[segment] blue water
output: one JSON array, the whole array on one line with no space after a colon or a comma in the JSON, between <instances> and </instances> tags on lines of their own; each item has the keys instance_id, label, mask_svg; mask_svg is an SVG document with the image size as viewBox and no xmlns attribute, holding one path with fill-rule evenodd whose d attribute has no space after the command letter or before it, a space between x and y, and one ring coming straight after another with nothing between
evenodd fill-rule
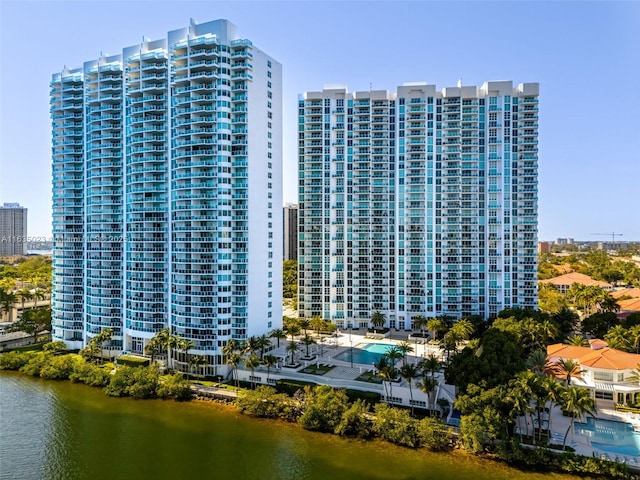
<instances>
[{"instance_id":1,"label":"blue water","mask_svg":"<svg viewBox=\"0 0 640 480\"><path fill-rule=\"evenodd\" d=\"M389 348L395 346L392 344L377 344L371 343L369 344L359 344L352 349L353 357L353 363L366 365L370 365L376 362L386 353ZM351 362L351 350L349 349L333 357L336 359L347 362Z\"/></svg>"},{"instance_id":2,"label":"blue water","mask_svg":"<svg viewBox=\"0 0 640 480\"><path fill-rule=\"evenodd\" d=\"M603 451L628 456L640 457L640 433L635 432L631 424L623 422L588 417L586 423L580 423L576 422L574 426L575 433L591 437L591 445Z\"/></svg>"}]
</instances>

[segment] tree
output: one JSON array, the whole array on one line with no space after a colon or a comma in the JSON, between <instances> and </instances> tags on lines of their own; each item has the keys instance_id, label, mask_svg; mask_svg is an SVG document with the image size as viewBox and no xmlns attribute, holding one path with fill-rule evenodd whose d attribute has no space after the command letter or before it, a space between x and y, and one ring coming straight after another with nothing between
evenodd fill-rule
<instances>
[{"instance_id":1,"label":"tree","mask_svg":"<svg viewBox=\"0 0 640 480\"><path fill-rule=\"evenodd\" d=\"M254 336L250 336L246 341L243 348L242 353L245 354L253 355L257 351L260 349L258 338L258 337Z\"/></svg>"},{"instance_id":2,"label":"tree","mask_svg":"<svg viewBox=\"0 0 640 480\"><path fill-rule=\"evenodd\" d=\"M561 405L564 411L568 413L571 418L570 425L565 434L563 442L563 449L566 449L566 443L569 432L573 431L574 423L576 418L580 419L586 414L594 416L596 412L595 400L591 396L589 390L584 388L570 386L566 386L564 391L561 396Z\"/></svg>"},{"instance_id":3,"label":"tree","mask_svg":"<svg viewBox=\"0 0 640 480\"><path fill-rule=\"evenodd\" d=\"M386 322L386 318L384 314L379 311L375 311L372 315L371 319L371 323L375 333L377 330L377 328L383 328Z\"/></svg>"},{"instance_id":4,"label":"tree","mask_svg":"<svg viewBox=\"0 0 640 480\"><path fill-rule=\"evenodd\" d=\"M269 382L270 369L276 365L277 363L277 359L274 355L268 354L263 357L262 361L265 366L267 369L267 385Z\"/></svg>"},{"instance_id":5,"label":"tree","mask_svg":"<svg viewBox=\"0 0 640 480\"><path fill-rule=\"evenodd\" d=\"M162 349L163 345L161 343L160 339L155 335L147 344L144 348L145 354L150 355L151 359L150 364L154 364L156 355L159 354Z\"/></svg>"},{"instance_id":6,"label":"tree","mask_svg":"<svg viewBox=\"0 0 640 480\"><path fill-rule=\"evenodd\" d=\"M188 350L192 349L195 345L192 340L182 338L178 340L176 345L179 350L181 350L184 356L184 361L187 365L187 373L188 369L190 363L188 355Z\"/></svg>"},{"instance_id":7,"label":"tree","mask_svg":"<svg viewBox=\"0 0 640 480\"><path fill-rule=\"evenodd\" d=\"M545 350L537 350L532 352L527 359L526 364L527 368L535 374L539 376L544 376L545 372L549 367L548 357Z\"/></svg>"},{"instance_id":8,"label":"tree","mask_svg":"<svg viewBox=\"0 0 640 480\"><path fill-rule=\"evenodd\" d=\"M552 315L552 319L558 327L559 333L561 337L566 337L573 333L578 323L579 317L577 313L567 307L563 307L557 312Z\"/></svg>"},{"instance_id":9,"label":"tree","mask_svg":"<svg viewBox=\"0 0 640 480\"><path fill-rule=\"evenodd\" d=\"M571 378L576 377L580 377L583 372L578 362L572 359L561 359L557 364L556 362L554 369L556 376L565 380L566 387L571 385Z\"/></svg>"},{"instance_id":10,"label":"tree","mask_svg":"<svg viewBox=\"0 0 640 480\"><path fill-rule=\"evenodd\" d=\"M189 369L187 373L187 379L188 381L189 377L192 367L197 372L201 366L206 366L207 364L206 358L204 355L198 354L200 355L191 355L189 359Z\"/></svg>"},{"instance_id":11,"label":"tree","mask_svg":"<svg viewBox=\"0 0 640 480\"><path fill-rule=\"evenodd\" d=\"M473 334L475 330L473 324L469 320L465 319L461 319L454 324L450 330L456 337L462 340L468 340Z\"/></svg>"},{"instance_id":12,"label":"tree","mask_svg":"<svg viewBox=\"0 0 640 480\"><path fill-rule=\"evenodd\" d=\"M298 335L300 331L300 327L298 322L294 319L290 319L289 317L286 317L282 320L284 320L284 329L288 335L292 336L291 337L291 341L293 341L296 334L297 335Z\"/></svg>"},{"instance_id":13,"label":"tree","mask_svg":"<svg viewBox=\"0 0 640 480\"><path fill-rule=\"evenodd\" d=\"M529 402L535 398L542 385L540 376L528 371L524 371L518 373L510 384L510 386L520 392L521 395ZM530 415L532 425L533 423L533 409L526 409ZM541 431L541 425L538 418L538 427ZM535 428L533 434L534 444L535 442ZM539 410L537 407L538 415L539 417Z\"/></svg>"},{"instance_id":14,"label":"tree","mask_svg":"<svg viewBox=\"0 0 640 480\"><path fill-rule=\"evenodd\" d=\"M222 350L223 355L226 357L230 356L230 355L239 350L240 350L240 346L236 339L229 339L223 347Z\"/></svg>"},{"instance_id":15,"label":"tree","mask_svg":"<svg viewBox=\"0 0 640 480\"><path fill-rule=\"evenodd\" d=\"M618 320L614 312L604 312L602 313L596 313L582 320L582 331L587 334L595 338L603 338L611 327L617 324Z\"/></svg>"},{"instance_id":16,"label":"tree","mask_svg":"<svg viewBox=\"0 0 640 480\"><path fill-rule=\"evenodd\" d=\"M20 297L22 310L24 312L25 307L25 303L33 298L33 296L30 289L26 287L25 287L20 290L19 289L18 296Z\"/></svg>"},{"instance_id":17,"label":"tree","mask_svg":"<svg viewBox=\"0 0 640 480\"><path fill-rule=\"evenodd\" d=\"M439 333L445 330L445 326L442 320L438 318L432 318L427 321L427 325L426 327L429 331L433 332L433 337L436 341Z\"/></svg>"},{"instance_id":18,"label":"tree","mask_svg":"<svg viewBox=\"0 0 640 480\"><path fill-rule=\"evenodd\" d=\"M298 289L298 266L296 260L285 260L283 263L283 298L292 298L296 297Z\"/></svg>"},{"instance_id":19,"label":"tree","mask_svg":"<svg viewBox=\"0 0 640 480\"><path fill-rule=\"evenodd\" d=\"M47 306L30 309L23 312L21 319L13 323L10 329L11 332L20 331L33 336L33 343L37 342L38 334L43 331L51 329L51 308Z\"/></svg>"},{"instance_id":20,"label":"tree","mask_svg":"<svg viewBox=\"0 0 640 480\"><path fill-rule=\"evenodd\" d=\"M640 354L640 325L634 325L627 330L628 340L633 348L636 354Z\"/></svg>"},{"instance_id":21,"label":"tree","mask_svg":"<svg viewBox=\"0 0 640 480\"><path fill-rule=\"evenodd\" d=\"M310 324L313 329L315 330L317 335L321 335L320 334L321 331L324 326L325 322L320 316L314 316L311 320Z\"/></svg>"},{"instance_id":22,"label":"tree","mask_svg":"<svg viewBox=\"0 0 640 480\"><path fill-rule=\"evenodd\" d=\"M309 346L317 343L317 342L312 336L307 333L305 333L303 339L302 337L302 342L305 346L306 350L305 355L308 359L309 357Z\"/></svg>"},{"instance_id":23,"label":"tree","mask_svg":"<svg viewBox=\"0 0 640 480\"><path fill-rule=\"evenodd\" d=\"M407 381L409 388L410 394L411 412L412 416L414 412L414 405L412 391L412 383L414 379L418 378L420 373L418 368L415 365L411 364L404 363L399 372L401 377Z\"/></svg>"},{"instance_id":24,"label":"tree","mask_svg":"<svg viewBox=\"0 0 640 480\"><path fill-rule=\"evenodd\" d=\"M379 371L379 375L384 381L389 383L389 395L392 404L394 402L392 392L393 383L397 379L398 375L398 371L393 363L388 363L383 369Z\"/></svg>"},{"instance_id":25,"label":"tree","mask_svg":"<svg viewBox=\"0 0 640 480\"><path fill-rule=\"evenodd\" d=\"M441 368L441 362L433 353L426 358L420 362L420 366L422 370L429 373L431 378L434 379L435 377L435 372Z\"/></svg>"},{"instance_id":26,"label":"tree","mask_svg":"<svg viewBox=\"0 0 640 480\"><path fill-rule=\"evenodd\" d=\"M286 335L283 331L282 329L274 329L269 333L269 337L271 338L275 338L277 341L277 348L279 348L280 340L285 339L286 339Z\"/></svg>"},{"instance_id":27,"label":"tree","mask_svg":"<svg viewBox=\"0 0 640 480\"><path fill-rule=\"evenodd\" d=\"M513 405L511 413L514 419L520 416L523 416L525 420L526 436L529 436L529 423L526 419L526 416L532 412L533 410L530 404L531 395L522 388L515 381L511 386L508 396L505 399ZM519 431L521 443L523 442L522 433L522 429Z\"/></svg>"},{"instance_id":28,"label":"tree","mask_svg":"<svg viewBox=\"0 0 640 480\"><path fill-rule=\"evenodd\" d=\"M13 306L16 301L16 295L8 290L4 288L0 288L0 320L5 312L9 314L7 321L11 322L12 320L11 315L13 310Z\"/></svg>"},{"instance_id":29,"label":"tree","mask_svg":"<svg viewBox=\"0 0 640 480\"><path fill-rule=\"evenodd\" d=\"M396 346L392 346L387 348L386 352L384 354L390 361L391 365L395 366L395 365L398 361L404 357L402 350L398 347Z\"/></svg>"},{"instance_id":30,"label":"tree","mask_svg":"<svg viewBox=\"0 0 640 480\"><path fill-rule=\"evenodd\" d=\"M565 296L557 290L553 284L547 283L540 283L538 293L538 305L541 311L554 314L566 307L567 302Z\"/></svg>"},{"instance_id":31,"label":"tree","mask_svg":"<svg viewBox=\"0 0 640 480\"><path fill-rule=\"evenodd\" d=\"M298 320L298 324L299 328L303 330L303 333L306 337L307 333L307 329L311 326L311 321L306 318L302 318Z\"/></svg>"},{"instance_id":32,"label":"tree","mask_svg":"<svg viewBox=\"0 0 640 480\"><path fill-rule=\"evenodd\" d=\"M45 293L42 289L38 288L36 288L32 293L32 297L34 301L34 308L38 308L38 300L41 300L45 298Z\"/></svg>"},{"instance_id":33,"label":"tree","mask_svg":"<svg viewBox=\"0 0 640 480\"><path fill-rule=\"evenodd\" d=\"M251 354L246 360L245 358L244 364L245 368L248 368L251 372L251 385L255 390L255 370L260 364L260 358L254 354Z\"/></svg>"},{"instance_id":34,"label":"tree","mask_svg":"<svg viewBox=\"0 0 640 480\"><path fill-rule=\"evenodd\" d=\"M408 354L414 351L414 350L410 343L406 341L402 341L397 347L398 349L402 354L403 364L406 364L406 358L407 354Z\"/></svg>"},{"instance_id":35,"label":"tree","mask_svg":"<svg viewBox=\"0 0 640 480\"><path fill-rule=\"evenodd\" d=\"M239 363L242 361L242 356L237 352L233 351L232 353L227 356L226 363L232 367L232 375L235 380L236 389L239 387L238 368Z\"/></svg>"},{"instance_id":36,"label":"tree","mask_svg":"<svg viewBox=\"0 0 640 480\"><path fill-rule=\"evenodd\" d=\"M426 334L426 330L428 321L424 315L418 315L413 318L413 327L421 330L422 340L423 338L423 344Z\"/></svg>"},{"instance_id":37,"label":"tree","mask_svg":"<svg viewBox=\"0 0 640 480\"><path fill-rule=\"evenodd\" d=\"M294 365L294 357L295 353L299 350L299 347L297 343L293 340L291 340L288 344L286 348L286 351L290 353L291 355L290 365Z\"/></svg>"},{"instance_id":38,"label":"tree","mask_svg":"<svg viewBox=\"0 0 640 480\"><path fill-rule=\"evenodd\" d=\"M170 328L165 328L155 335L160 340L158 340L162 346L167 352L167 368L172 369L173 367L173 361L171 352L173 348L177 347L178 337L172 333Z\"/></svg>"},{"instance_id":39,"label":"tree","mask_svg":"<svg viewBox=\"0 0 640 480\"><path fill-rule=\"evenodd\" d=\"M574 335L569 337L566 341L568 345L585 347L589 346L589 342L583 336L579 335Z\"/></svg>"},{"instance_id":40,"label":"tree","mask_svg":"<svg viewBox=\"0 0 640 480\"><path fill-rule=\"evenodd\" d=\"M438 381L433 377L423 375L422 380L416 383L417 386L421 391L427 395L428 401L428 405L430 416L434 410L434 406L433 402L434 398L434 394L438 385Z\"/></svg>"},{"instance_id":41,"label":"tree","mask_svg":"<svg viewBox=\"0 0 640 480\"><path fill-rule=\"evenodd\" d=\"M102 330L90 340L100 347L100 355L102 359L104 356L103 354L104 344L110 342L114 332L112 328L107 328ZM110 361L111 359L111 355L109 355Z\"/></svg>"},{"instance_id":42,"label":"tree","mask_svg":"<svg viewBox=\"0 0 640 480\"><path fill-rule=\"evenodd\" d=\"M627 351L632 351L634 348L632 344L631 340L627 331L622 325L616 325L609 329L607 333L604 337L604 340L607 341L609 347L612 348Z\"/></svg>"},{"instance_id":43,"label":"tree","mask_svg":"<svg viewBox=\"0 0 640 480\"><path fill-rule=\"evenodd\" d=\"M260 350L260 359L262 360L264 356L265 349L270 347L271 345L271 341L270 341L268 336L264 335L260 335L262 336L257 337L257 345Z\"/></svg>"},{"instance_id":44,"label":"tree","mask_svg":"<svg viewBox=\"0 0 640 480\"><path fill-rule=\"evenodd\" d=\"M546 375L542 381L542 388L545 390L547 399L550 404L550 411L554 411L553 410L554 405L558 405L561 401L562 393L565 390L561 383L558 382L553 375ZM549 415L549 431L552 431L552 421L553 415Z\"/></svg>"}]
</instances>

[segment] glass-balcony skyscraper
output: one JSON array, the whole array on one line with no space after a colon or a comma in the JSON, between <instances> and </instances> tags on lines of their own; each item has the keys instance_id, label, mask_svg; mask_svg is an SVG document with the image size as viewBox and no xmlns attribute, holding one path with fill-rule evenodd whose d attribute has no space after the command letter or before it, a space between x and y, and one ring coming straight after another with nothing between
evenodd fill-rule
<instances>
[{"instance_id":1,"label":"glass-balcony skyscraper","mask_svg":"<svg viewBox=\"0 0 640 480\"><path fill-rule=\"evenodd\" d=\"M343 328L368 326L375 310L385 314L389 328L410 329L415 317L479 315L487 319L507 307L537 307L536 279L537 265L538 83L514 85L509 80L474 86L458 86L437 91L435 86L417 83L400 86L395 93L380 91L349 92L343 87L326 88L319 92L308 92L299 98L299 309L301 317L322 316Z\"/></svg>"},{"instance_id":2,"label":"glass-balcony skyscraper","mask_svg":"<svg viewBox=\"0 0 640 480\"><path fill-rule=\"evenodd\" d=\"M110 349L142 352L148 340L165 327L196 344L191 353L206 354L209 365L220 364L222 347L230 339L244 340L251 335L264 333L281 323L282 205L282 158L281 65L238 34L235 26L223 19L168 32L167 37L124 48L119 55L105 55L54 75L51 84L54 254L53 337L79 349L106 327L115 330Z\"/></svg>"}]
</instances>

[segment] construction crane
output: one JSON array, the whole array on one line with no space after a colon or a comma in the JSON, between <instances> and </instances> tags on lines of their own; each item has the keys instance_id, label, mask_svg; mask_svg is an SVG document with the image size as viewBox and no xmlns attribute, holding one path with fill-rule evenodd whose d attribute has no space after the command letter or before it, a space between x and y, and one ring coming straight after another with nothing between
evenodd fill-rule
<instances>
[{"instance_id":1,"label":"construction crane","mask_svg":"<svg viewBox=\"0 0 640 480\"><path fill-rule=\"evenodd\" d=\"M612 241L613 246L615 247L615 237L617 236L619 237L624 235L621 233L612 232L610 233L591 233L591 235L604 235L608 236L611 235Z\"/></svg>"}]
</instances>

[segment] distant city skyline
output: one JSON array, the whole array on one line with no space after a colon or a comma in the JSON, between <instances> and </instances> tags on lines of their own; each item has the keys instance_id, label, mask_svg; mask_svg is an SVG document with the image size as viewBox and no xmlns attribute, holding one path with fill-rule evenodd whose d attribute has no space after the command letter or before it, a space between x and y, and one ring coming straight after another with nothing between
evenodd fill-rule
<instances>
[{"instance_id":1,"label":"distant city skyline","mask_svg":"<svg viewBox=\"0 0 640 480\"><path fill-rule=\"evenodd\" d=\"M50 72L81 65L82 61L140 41L140 34L152 39L189 21L223 17L243 26L243 32L283 64L284 201L297 203L297 95L321 89L326 84L346 84L350 91L392 89L407 80L443 85L474 85L483 81L510 78L520 82L540 82L540 241L572 236L578 241L608 241L607 237L590 234L612 232L624 234L617 241L640 241L640 210L634 207L640 164L634 143L640 124L635 107L640 106L639 90L620 86L637 78L640 10L639 3L497 2L340 2L338 11L325 2L157 2L151 10L148 2L119 2L116 9L113 2L37 2L8 0L0 3L0 202L18 202L29 209L29 235L51 236L51 146L48 104ZM278 18L278 29L274 28L265 18ZM475 49L484 49L487 55L478 55ZM445 20L455 17L455 26Z\"/></svg>"}]
</instances>

